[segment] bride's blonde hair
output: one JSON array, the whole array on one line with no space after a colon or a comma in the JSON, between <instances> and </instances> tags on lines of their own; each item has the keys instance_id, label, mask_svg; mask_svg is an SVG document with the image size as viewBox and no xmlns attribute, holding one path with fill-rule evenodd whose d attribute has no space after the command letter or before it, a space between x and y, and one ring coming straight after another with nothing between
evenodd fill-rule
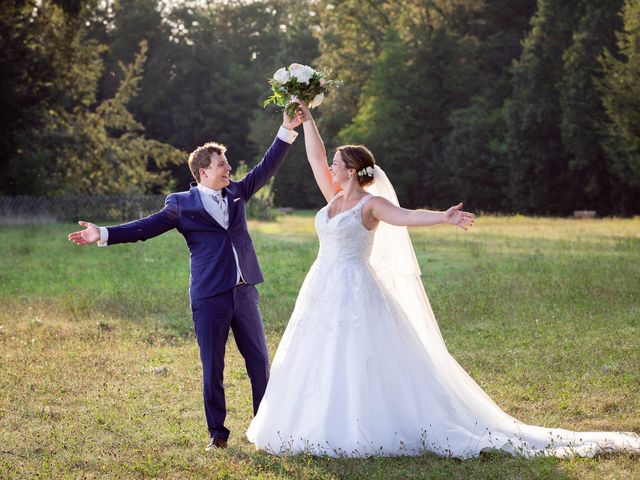
<instances>
[{"instance_id":1,"label":"bride's blonde hair","mask_svg":"<svg viewBox=\"0 0 640 480\"><path fill-rule=\"evenodd\" d=\"M362 172L369 168L373 169L375 165L375 159L371 151L363 145L344 145L337 148L337 151L341 153L341 157L346 167L355 169L358 172ZM373 177L366 174L357 175L358 183L363 187L370 185L374 181Z\"/></svg>"}]
</instances>

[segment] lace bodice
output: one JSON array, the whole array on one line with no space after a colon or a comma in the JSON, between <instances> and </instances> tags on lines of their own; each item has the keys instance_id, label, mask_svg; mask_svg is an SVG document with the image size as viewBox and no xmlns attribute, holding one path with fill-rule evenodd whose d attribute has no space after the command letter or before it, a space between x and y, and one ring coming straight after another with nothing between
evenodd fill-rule
<instances>
[{"instance_id":1,"label":"lace bodice","mask_svg":"<svg viewBox=\"0 0 640 480\"><path fill-rule=\"evenodd\" d=\"M343 194L339 193L323 208L317 214L315 218L315 226L319 239L320 247L318 255L318 261L341 259L341 261L354 260L368 261L371 255L375 230L370 231L363 226L361 219L361 213L364 205L373 195L366 194L356 205L329 218L329 209L334 200Z\"/></svg>"}]
</instances>

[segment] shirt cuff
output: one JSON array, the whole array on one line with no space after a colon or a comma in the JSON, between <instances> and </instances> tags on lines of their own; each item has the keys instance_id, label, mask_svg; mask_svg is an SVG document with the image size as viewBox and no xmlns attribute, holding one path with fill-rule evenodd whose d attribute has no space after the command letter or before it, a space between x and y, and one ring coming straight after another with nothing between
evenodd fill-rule
<instances>
[{"instance_id":1,"label":"shirt cuff","mask_svg":"<svg viewBox=\"0 0 640 480\"><path fill-rule=\"evenodd\" d=\"M297 138L298 134L296 131L289 129L283 126L280 126L277 136L279 139L287 143L292 144L295 140Z\"/></svg>"},{"instance_id":2,"label":"shirt cuff","mask_svg":"<svg viewBox=\"0 0 640 480\"><path fill-rule=\"evenodd\" d=\"M100 233L100 239L97 244L99 247L103 247L108 245L108 229L105 227L99 227Z\"/></svg>"}]
</instances>

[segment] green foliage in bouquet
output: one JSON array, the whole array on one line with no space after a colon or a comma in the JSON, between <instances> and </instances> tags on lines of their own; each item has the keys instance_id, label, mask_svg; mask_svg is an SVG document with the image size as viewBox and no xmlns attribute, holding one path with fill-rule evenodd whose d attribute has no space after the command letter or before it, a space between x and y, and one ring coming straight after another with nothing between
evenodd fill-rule
<instances>
[{"instance_id":1,"label":"green foliage in bouquet","mask_svg":"<svg viewBox=\"0 0 640 480\"><path fill-rule=\"evenodd\" d=\"M279 69L269 81L272 89L272 95L264 101L264 107L272 103L284 108L286 113L291 119L294 115L297 107L295 103L291 103L292 97L296 97L305 102L310 108L314 108L320 105L324 99L325 95L332 89L340 86L342 82L337 80L332 80L329 73L314 69L310 66L294 63L287 67L283 67Z\"/></svg>"}]
</instances>

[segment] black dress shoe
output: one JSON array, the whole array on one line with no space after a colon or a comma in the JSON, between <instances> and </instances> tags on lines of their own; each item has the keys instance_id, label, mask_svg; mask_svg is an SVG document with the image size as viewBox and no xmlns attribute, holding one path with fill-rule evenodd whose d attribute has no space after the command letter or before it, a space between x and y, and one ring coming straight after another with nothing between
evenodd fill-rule
<instances>
[{"instance_id":1,"label":"black dress shoe","mask_svg":"<svg viewBox=\"0 0 640 480\"><path fill-rule=\"evenodd\" d=\"M211 437L210 441L205 450L210 451L216 449L222 449L227 447L227 440L226 440L221 437Z\"/></svg>"}]
</instances>

